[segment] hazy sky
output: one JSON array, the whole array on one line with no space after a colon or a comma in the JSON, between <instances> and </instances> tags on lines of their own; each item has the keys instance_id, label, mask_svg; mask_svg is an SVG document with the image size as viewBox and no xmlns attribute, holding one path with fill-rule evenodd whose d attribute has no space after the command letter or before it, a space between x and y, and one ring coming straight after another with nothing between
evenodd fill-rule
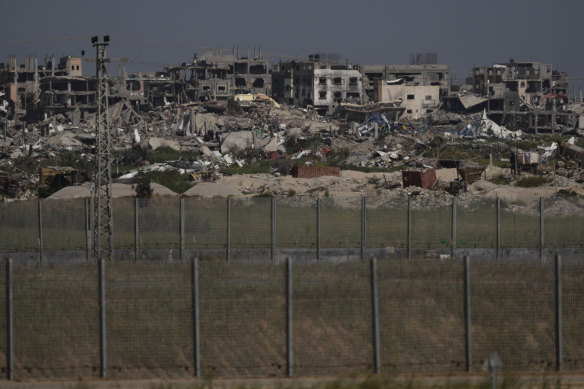
<instances>
[{"instance_id":1,"label":"hazy sky","mask_svg":"<svg viewBox=\"0 0 584 389\"><path fill-rule=\"evenodd\" d=\"M568 71L572 84L584 85L584 53L582 41L582 22L584 14L584 0L547 0L453 0L353 1L339 0L237 1L217 0L197 1L149 0L51 1L3 0L0 27L0 62L6 62L9 56L17 55L21 64L25 55L79 55L84 49L87 57L95 57L95 52L90 43L90 36L110 34L111 40L107 55L112 58L127 58L133 61L126 66L129 71L149 71L192 60L194 52L202 53L205 47L222 48L227 51L238 45L241 54L255 47L268 55L305 57L312 52L338 53L353 63L386 64L408 64L410 52L437 52L439 63L450 64L455 79L469 75L473 65L488 65L513 59L517 61L539 61L552 64L555 70ZM86 63L84 74L93 74L95 65ZM110 72L116 74L120 62L110 64Z\"/></svg>"}]
</instances>

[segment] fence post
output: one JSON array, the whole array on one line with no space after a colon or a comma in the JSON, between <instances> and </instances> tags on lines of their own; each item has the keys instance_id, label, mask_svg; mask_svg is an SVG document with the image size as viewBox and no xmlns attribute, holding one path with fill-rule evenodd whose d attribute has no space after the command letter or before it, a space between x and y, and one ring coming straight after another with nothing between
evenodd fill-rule
<instances>
[{"instance_id":1,"label":"fence post","mask_svg":"<svg viewBox=\"0 0 584 389\"><path fill-rule=\"evenodd\" d=\"M371 285L372 293L373 335L374 359L374 368L375 374L380 374L380 346L379 323L379 310L378 299L377 276L377 260L374 256L371 260Z\"/></svg>"},{"instance_id":2,"label":"fence post","mask_svg":"<svg viewBox=\"0 0 584 389\"><path fill-rule=\"evenodd\" d=\"M411 197L408 197L408 201L407 222L407 252L408 260L411 260L411 242L412 216L411 201Z\"/></svg>"},{"instance_id":3,"label":"fence post","mask_svg":"<svg viewBox=\"0 0 584 389\"><path fill-rule=\"evenodd\" d=\"M134 241L135 260L137 261L139 258L139 204L139 198L137 197L135 198L134 211Z\"/></svg>"},{"instance_id":4,"label":"fence post","mask_svg":"<svg viewBox=\"0 0 584 389\"><path fill-rule=\"evenodd\" d=\"M361 260L363 260L365 256L366 240L366 198L362 196L361 219Z\"/></svg>"},{"instance_id":5,"label":"fence post","mask_svg":"<svg viewBox=\"0 0 584 389\"><path fill-rule=\"evenodd\" d=\"M540 233L539 252L539 256L540 264L544 263L543 262L544 237L544 213L545 215L544 208L544 198L540 196Z\"/></svg>"},{"instance_id":6,"label":"fence post","mask_svg":"<svg viewBox=\"0 0 584 389\"><path fill-rule=\"evenodd\" d=\"M470 289L471 285L470 272L470 261L469 256L464 256L464 301L465 307L464 311L465 317L465 336L466 358L466 371L471 373L472 369L472 349L471 326L471 302Z\"/></svg>"},{"instance_id":7,"label":"fence post","mask_svg":"<svg viewBox=\"0 0 584 389\"><path fill-rule=\"evenodd\" d=\"M13 271L12 260L10 257L6 262L6 322L7 334L6 332L7 340L7 376L8 380L14 380L14 329L13 324L14 320L13 315Z\"/></svg>"},{"instance_id":8,"label":"fence post","mask_svg":"<svg viewBox=\"0 0 584 389\"><path fill-rule=\"evenodd\" d=\"M41 264L43 261L43 240L42 219L42 203L40 198L38 201L38 229L39 251L39 260Z\"/></svg>"},{"instance_id":9,"label":"fence post","mask_svg":"<svg viewBox=\"0 0 584 389\"><path fill-rule=\"evenodd\" d=\"M107 350L106 305L106 301L105 262L104 258L99 258L99 298L100 320L100 370L102 378L107 378Z\"/></svg>"},{"instance_id":10,"label":"fence post","mask_svg":"<svg viewBox=\"0 0 584 389\"><path fill-rule=\"evenodd\" d=\"M200 334L199 330L200 326L199 317L199 259L195 256L192 260L192 301L193 323L193 340L194 362L195 377L201 377L200 360Z\"/></svg>"},{"instance_id":11,"label":"fence post","mask_svg":"<svg viewBox=\"0 0 584 389\"><path fill-rule=\"evenodd\" d=\"M562 264L560 255L555 255L555 294L556 300L555 304L556 322L556 368L558 372L563 370L563 338L562 334L563 330L562 305L563 301L562 294Z\"/></svg>"},{"instance_id":12,"label":"fence post","mask_svg":"<svg viewBox=\"0 0 584 389\"><path fill-rule=\"evenodd\" d=\"M179 254L181 263L184 259L184 231L185 227L184 210L184 197L180 197L180 218L179 222L180 238L180 254Z\"/></svg>"},{"instance_id":13,"label":"fence post","mask_svg":"<svg viewBox=\"0 0 584 389\"><path fill-rule=\"evenodd\" d=\"M271 246L271 262L274 263L276 251L276 198L272 196L271 203L271 241L272 239Z\"/></svg>"},{"instance_id":14,"label":"fence post","mask_svg":"<svg viewBox=\"0 0 584 389\"><path fill-rule=\"evenodd\" d=\"M456 247L456 239L457 228L456 224L457 214L457 198L453 195L452 202L452 221L451 252L451 257L454 257L454 255Z\"/></svg>"},{"instance_id":15,"label":"fence post","mask_svg":"<svg viewBox=\"0 0 584 389\"><path fill-rule=\"evenodd\" d=\"M287 340L287 373L288 377L293 377L293 296L292 273L292 262L290 258L286 258L286 302Z\"/></svg>"},{"instance_id":16,"label":"fence post","mask_svg":"<svg viewBox=\"0 0 584 389\"><path fill-rule=\"evenodd\" d=\"M320 260L320 256L321 236L321 204L320 199L317 199L317 224L316 228L317 232L317 239L316 256L318 262Z\"/></svg>"},{"instance_id":17,"label":"fence post","mask_svg":"<svg viewBox=\"0 0 584 389\"><path fill-rule=\"evenodd\" d=\"M85 217L86 239L86 261L89 261L90 257L91 245L91 227L90 214L89 199L85 199L84 201L85 211Z\"/></svg>"},{"instance_id":18,"label":"fence post","mask_svg":"<svg viewBox=\"0 0 584 389\"><path fill-rule=\"evenodd\" d=\"M500 199L501 198L497 197L496 202L496 242L497 246L496 249L497 260L500 261L501 241L501 227L500 220L501 222L500 213Z\"/></svg>"},{"instance_id":19,"label":"fence post","mask_svg":"<svg viewBox=\"0 0 584 389\"><path fill-rule=\"evenodd\" d=\"M231 260L231 199L229 196L227 199L227 230L226 234L227 234L226 238L227 242L226 243L226 261L229 263Z\"/></svg>"}]
</instances>

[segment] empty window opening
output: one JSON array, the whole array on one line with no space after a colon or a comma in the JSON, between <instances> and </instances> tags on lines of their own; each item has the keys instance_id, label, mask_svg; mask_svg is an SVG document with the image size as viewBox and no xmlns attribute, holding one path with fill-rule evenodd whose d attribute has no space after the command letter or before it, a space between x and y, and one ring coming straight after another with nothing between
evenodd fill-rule
<instances>
[{"instance_id":1,"label":"empty window opening","mask_svg":"<svg viewBox=\"0 0 584 389\"><path fill-rule=\"evenodd\" d=\"M256 88L263 88L264 86L264 80L261 78L256 78L254 82L253 83L253 87Z\"/></svg>"},{"instance_id":2,"label":"empty window opening","mask_svg":"<svg viewBox=\"0 0 584 389\"><path fill-rule=\"evenodd\" d=\"M319 99L326 99L327 95L327 93L328 92L322 91L320 92L319 93Z\"/></svg>"},{"instance_id":3,"label":"empty window opening","mask_svg":"<svg viewBox=\"0 0 584 389\"><path fill-rule=\"evenodd\" d=\"M341 85L342 83L342 78L340 77L335 77L333 80L334 84L337 85Z\"/></svg>"},{"instance_id":4,"label":"empty window opening","mask_svg":"<svg viewBox=\"0 0 584 389\"><path fill-rule=\"evenodd\" d=\"M411 94L408 94L407 97L408 100L413 100L415 99L415 95Z\"/></svg>"},{"instance_id":5,"label":"empty window opening","mask_svg":"<svg viewBox=\"0 0 584 389\"><path fill-rule=\"evenodd\" d=\"M253 74L267 74L267 70L266 66L262 65L252 65L254 66L250 66L250 73Z\"/></svg>"}]
</instances>

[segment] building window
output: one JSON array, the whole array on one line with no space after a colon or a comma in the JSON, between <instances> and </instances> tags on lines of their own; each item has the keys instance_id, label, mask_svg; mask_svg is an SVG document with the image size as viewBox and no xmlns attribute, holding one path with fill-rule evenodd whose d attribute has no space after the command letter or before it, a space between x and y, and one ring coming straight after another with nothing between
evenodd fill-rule
<instances>
[{"instance_id":1,"label":"building window","mask_svg":"<svg viewBox=\"0 0 584 389\"><path fill-rule=\"evenodd\" d=\"M327 95L327 92L326 91L322 91L320 92L319 93L319 99L326 99Z\"/></svg>"},{"instance_id":2,"label":"building window","mask_svg":"<svg viewBox=\"0 0 584 389\"><path fill-rule=\"evenodd\" d=\"M341 85L342 83L342 78L340 77L335 77L333 81L335 85Z\"/></svg>"},{"instance_id":3,"label":"building window","mask_svg":"<svg viewBox=\"0 0 584 389\"><path fill-rule=\"evenodd\" d=\"M409 108L407 111L408 114L411 114L412 112L411 108L410 110Z\"/></svg>"},{"instance_id":4,"label":"building window","mask_svg":"<svg viewBox=\"0 0 584 389\"><path fill-rule=\"evenodd\" d=\"M430 95L426 95L425 98L425 100L432 100L432 96Z\"/></svg>"},{"instance_id":5,"label":"building window","mask_svg":"<svg viewBox=\"0 0 584 389\"><path fill-rule=\"evenodd\" d=\"M326 85L326 77L320 77L319 80L319 85Z\"/></svg>"},{"instance_id":6,"label":"building window","mask_svg":"<svg viewBox=\"0 0 584 389\"><path fill-rule=\"evenodd\" d=\"M407 97L408 100L413 100L415 99L415 95L408 94Z\"/></svg>"},{"instance_id":7,"label":"building window","mask_svg":"<svg viewBox=\"0 0 584 389\"><path fill-rule=\"evenodd\" d=\"M225 91L226 89L226 87L224 86L218 86L218 91Z\"/></svg>"},{"instance_id":8,"label":"building window","mask_svg":"<svg viewBox=\"0 0 584 389\"><path fill-rule=\"evenodd\" d=\"M335 92L334 95L335 99L340 99L341 97L341 92Z\"/></svg>"},{"instance_id":9,"label":"building window","mask_svg":"<svg viewBox=\"0 0 584 389\"><path fill-rule=\"evenodd\" d=\"M358 81L357 77L351 77L349 80L349 84L352 85L357 85Z\"/></svg>"},{"instance_id":10,"label":"building window","mask_svg":"<svg viewBox=\"0 0 584 389\"><path fill-rule=\"evenodd\" d=\"M210 90L210 86L203 86L203 91L206 91Z\"/></svg>"}]
</instances>

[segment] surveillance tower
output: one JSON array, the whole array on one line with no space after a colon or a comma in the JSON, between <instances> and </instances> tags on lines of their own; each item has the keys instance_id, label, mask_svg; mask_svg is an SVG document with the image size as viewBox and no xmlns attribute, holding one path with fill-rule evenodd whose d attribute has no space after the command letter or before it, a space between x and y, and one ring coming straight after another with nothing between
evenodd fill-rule
<instances>
[{"instance_id":1,"label":"surveillance tower","mask_svg":"<svg viewBox=\"0 0 584 389\"><path fill-rule=\"evenodd\" d=\"M112 260L114 250L113 237L112 192L111 163L111 130L108 115L108 91L107 68L106 48L109 43L109 36L103 36L103 42L98 42L98 36L91 37L91 41L97 52L96 61L97 93L97 134L96 138L97 152L97 162L93 185L94 244L94 254L96 259Z\"/></svg>"}]
</instances>

